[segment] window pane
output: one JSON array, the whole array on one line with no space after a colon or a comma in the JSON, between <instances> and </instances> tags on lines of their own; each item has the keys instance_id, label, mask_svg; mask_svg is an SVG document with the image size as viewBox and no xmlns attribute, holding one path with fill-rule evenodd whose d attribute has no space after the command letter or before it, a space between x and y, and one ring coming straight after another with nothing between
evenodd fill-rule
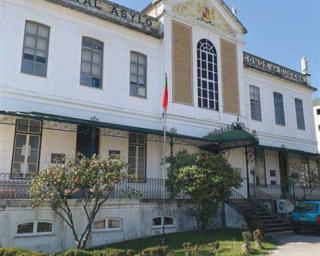
<instances>
[{"instance_id":1,"label":"window pane","mask_svg":"<svg viewBox=\"0 0 320 256\"><path fill-rule=\"evenodd\" d=\"M33 229L34 223L32 222L28 223L20 224L17 226L17 234L26 234L33 233Z\"/></svg>"},{"instance_id":2,"label":"window pane","mask_svg":"<svg viewBox=\"0 0 320 256\"><path fill-rule=\"evenodd\" d=\"M45 38L49 38L49 28L44 26L39 26L38 36L39 35L41 37Z\"/></svg>"},{"instance_id":3,"label":"window pane","mask_svg":"<svg viewBox=\"0 0 320 256\"><path fill-rule=\"evenodd\" d=\"M17 119L16 121L17 127L17 131L23 131L28 132L29 126L29 120L27 119Z\"/></svg>"},{"instance_id":4,"label":"window pane","mask_svg":"<svg viewBox=\"0 0 320 256\"><path fill-rule=\"evenodd\" d=\"M81 68L83 73L85 73L90 74L91 72L91 65L89 63L83 62Z\"/></svg>"},{"instance_id":5,"label":"window pane","mask_svg":"<svg viewBox=\"0 0 320 256\"><path fill-rule=\"evenodd\" d=\"M173 218L171 217L165 217L164 220L164 225L173 225Z\"/></svg>"},{"instance_id":6,"label":"window pane","mask_svg":"<svg viewBox=\"0 0 320 256\"><path fill-rule=\"evenodd\" d=\"M33 133L40 133L41 131L41 122L39 121L34 120L30 120L30 126L29 131Z\"/></svg>"},{"instance_id":7,"label":"window pane","mask_svg":"<svg viewBox=\"0 0 320 256\"><path fill-rule=\"evenodd\" d=\"M35 45L36 41L35 37L26 35L25 40L25 46L31 48L35 48Z\"/></svg>"},{"instance_id":8,"label":"window pane","mask_svg":"<svg viewBox=\"0 0 320 256\"><path fill-rule=\"evenodd\" d=\"M53 227L52 223L42 222L38 222L37 227L37 233L49 233L53 231L52 227Z\"/></svg>"},{"instance_id":9,"label":"window pane","mask_svg":"<svg viewBox=\"0 0 320 256\"><path fill-rule=\"evenodd\" d=\"M160 217L156 217L158 218L154 218L153 221L152 225L155 226L161 226L162 224L162 218Z\"/></svg>"},{"instance_id":10,"label":"window pane","mask_svg":"<svg viewBox=\"0 0 320 256\"><path fill-rule=\"evenodd\" d=\"M41 39L39 38L37 41L37 49L39 50L46 51L47 49L47 40Z\"/></svg>"},{"instance_id":11,"label":"window pane","mask_svg":"<svg viewBox=\"0 0 320 256\"><path fill-rule=\"evenodd\" d=\"M120 229L121 227L121 221L116 219L109 219L108 222L108 229Z\"/></svg>"},{"instance_id":12,"label":"window pane","mask_svg":"<svg viewBox=\"0 0 320 256\"><path fill-rule=\"evenodd\" d=\"M26 31L29 35L30 34L36 35L37 31L37 27L35 23L29 22L27 22L26 25Z\"/></svg>"},{"instance_id":13,"label":"window pane","mask_svg":"<svg viewBox=\"0 0 320 256\"><path fill-rule=\"evenodd\" d=\"M143 86L139 86L138 89L138 95L142 97L145 97L146 95L145 87Z\"/></svg>"},{"instance_id":14,"label":"window pane","mask_svg":"<svg viewBox=\"0 0 320 256\"><path fill-rule=\"evenodd\" d=\"M45 77L46 75L46 65L42 64L36 63L35 68L35 73L36 75Z\"/></svg>"},{"instance_id":15,"label":"window pane","mask_svg":"<svg viewBox=\"0 0 320 256\"><path fill-rule=\"evenodd\" d=\"M102 60L101 55L97 53L93 53L93 63L101 65L99 64L102 64Z\"/></svg>"},{"instance_id":16,"label":"window pane","mask_svg":"<svg viewBox=\"0 0 320 256\"><path fill-rule=\"evenodd\" d=\"M16 148L22 148L22 146L26 144L26 138L27 136L23 134L17 134L16 137Z\"/></svg>"},{"instance_id":17,"label":"window pane","mask_svg":"<svg viewBox=\"0 0 320 256\"><path fill-rule=\"evenodd\" d=\"M82 60L87 62L91 62L91 54L92 56L91 51L84 49L83 48L82 59Z\"/></svg>"},{"instance_id":18,"label":"window pane","mask_svg":"<svg viewBox=\"0 0 320 256\"><path fill-rule=\"evenodd\" d=\"M131 63L131 73L133 74L137 74L138 72L138 66L135 64Z\"/></svg>"},{"instance_id":19,"label":"window pane","mask_svg":"<svg viewBox=\"0 0 320 256\"><path fill-rule=\"evenodd\" d=\"M92 74L99 77L101 76L101 72L100 67L101 66L93 64L92 69Z\"/></svg>"},{"instance_id":20,"label":"window pane","mask_svg":"<svg viewBox=\"0 0 320 256\"><path fill-rule=\"evenodd\" d=\"M93 224L93 230L105 230L106 228L106 221L104 220L98 220L97 222L96 220Z\"/></svg>"}]
</instances>

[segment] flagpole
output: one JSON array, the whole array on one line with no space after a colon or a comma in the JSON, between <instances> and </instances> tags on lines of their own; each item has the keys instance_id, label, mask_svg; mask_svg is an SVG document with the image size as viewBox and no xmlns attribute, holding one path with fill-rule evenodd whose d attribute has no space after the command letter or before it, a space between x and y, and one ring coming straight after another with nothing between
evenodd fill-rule
<instances>
[{"instance_id":1,"label":"flagpole","mask_svg":"<svg viewBox=\"0 0 320 256\"><path fill-rule=\"evenodd\" d=\"M163 110L163 122L164 120L163 129L163 173L162 171L163 185L162 193L163 201L163 209L162 216L163 214L162 221L162 238L161 245L167 245L167 242L165 238L165 225L166 205L166 198L165 200L166 192L166 136L167 138L166 133L167 123L166 125L167 119L167 103L168 99L167 90L167 72L165 75L165 86L164 95Z\"/></svg>"}]
</instances>

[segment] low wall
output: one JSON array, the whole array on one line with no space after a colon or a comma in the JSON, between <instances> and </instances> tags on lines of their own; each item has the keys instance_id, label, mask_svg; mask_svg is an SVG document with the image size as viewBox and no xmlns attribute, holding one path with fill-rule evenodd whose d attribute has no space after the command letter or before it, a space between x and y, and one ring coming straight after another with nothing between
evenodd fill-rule
<instances>
[{"instance_id":1,"label":"low wall","mask_svg":"<svg viewBox=\"0 0 320 256\"><path fill-rule=\"evenodd\" d=\"M47 252L58 252L75 246L72 234L70 228L46 205L33 209L29 200L2 200L0 203L0 247L18 247ZM102 208L98 214L96 220L107 218L116 218L121 219L122 226L120 230L110 231L93 232L89 244L90 247L100 246L117 242L122 241L162 234L162 227L154 227L151 219L162 216L162 206L161 202L154 201L130 200L109 200ZM174 217L174 224L165 228L166 233L181 232L195 230L197 227L196 219L192 216L192 207L180 201L174 201L166 204L166 216ZM38 235L24 236L17 235L17 225L21 223L31 222L32 221L45 221L52 222L54 226L53 234L37 236ZM75 224L78 230L82 230L86 222L86 217L85 217L79 201L72 202ZM243 221L239 215L230 207L226 205L227 226L235 228L243 228ZM211 224L211 228L221 227L222 222L219 215Z\"/></svg>"}]
</instances>

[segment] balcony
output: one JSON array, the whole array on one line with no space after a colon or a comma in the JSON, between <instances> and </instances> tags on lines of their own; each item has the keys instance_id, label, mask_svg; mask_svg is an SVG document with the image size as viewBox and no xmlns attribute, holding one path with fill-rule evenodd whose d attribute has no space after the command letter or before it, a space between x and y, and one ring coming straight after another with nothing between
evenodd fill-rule
<instances>
[{"instance_id":1,"label":"balcony","mask_svg":"<svg viewBox=\"0 0 320 256\"><path fill-rule=\"evenodd\" d=\"M147 179L131 181L129 180L125 180L117 184L116 185L109 198L116 199L129 199L152 200L169 199L171 194L165 189L165 184L163 179L147 178ZM10 174L0 174L0 199L8 199L6 200L15 199L30 199L28 191L30 184L30 180L14 179L10 179ZM174 199L184 200L188 198L185 194L181 193ZM80 196L76 198L80 198Z\"/></svg>"}]
</instances>

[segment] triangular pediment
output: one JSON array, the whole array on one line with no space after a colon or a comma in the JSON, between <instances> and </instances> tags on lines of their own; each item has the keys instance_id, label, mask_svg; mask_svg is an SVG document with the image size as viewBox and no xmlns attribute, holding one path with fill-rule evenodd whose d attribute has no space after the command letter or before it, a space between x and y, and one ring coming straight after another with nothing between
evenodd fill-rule
<instances>
[{"instance_id":1,"label":"triangular pediment","mask_svg":"<svg viewBox=\"0 0 320 256\"><path fill-rule=\"evenodd\" d=\"M234 35L238 33L246 33L245 29L235 16L232 13L229 8L225 5L223 1L219 0L185 0L181 1L167 1L172 3L171 8L172 14L184 17L187 19L201 23L214 28L220 31L230 34Z\"/></svg>"}]
</instances>

